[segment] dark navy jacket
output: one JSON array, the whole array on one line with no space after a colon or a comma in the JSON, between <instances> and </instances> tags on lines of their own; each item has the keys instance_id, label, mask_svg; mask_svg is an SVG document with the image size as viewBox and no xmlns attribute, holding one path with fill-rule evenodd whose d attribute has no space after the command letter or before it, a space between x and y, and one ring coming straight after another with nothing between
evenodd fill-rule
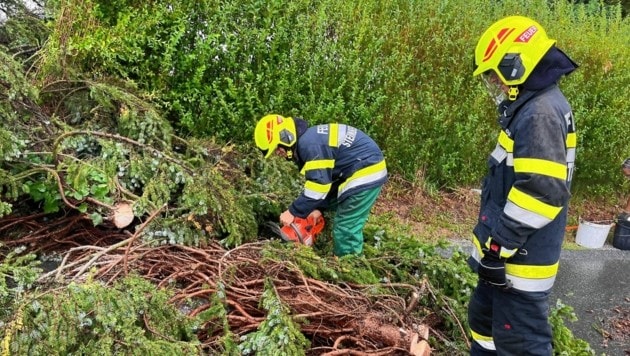
<instances>
[{"instance_id":1,"label":"dark navy jacket","mask_svg":"<svg viewBox=\"0 0 630 356\"><path fill-rule=\"evenodd\" d=\"M576 138L574 121L570 106L556 84L540 91L525 92L503 112L499 120L502 129L499 135L498 142L488 161L489 171L483 183L481 204L478 222L473 231L475 248L470 262L472 267L476 268L490 237L502 247L502 255L507 256L506 275L516 289L533 292L550 290L554 283L566 224L568 202L570 198L570 185L574 169Z\"/></svg>"},{"instance_id":2,"label":"dark navy jacket","mask_svg":"<svg viewBox=\"0 0 630 356\"><path fill-rule=\"evenodd\" d=\"M388 175L384 158L381 150L371 138L359 129L343 124L324 124L308 128L297 140L295 151L295 159L301 172L306 178L304 189L296 200L290 205L289 210L293 215L304 218L315 209L325 209L328 203L332 198L336 198L340 202L351 194L383 185L387 180Z\"/></svg>"}]
</instances>

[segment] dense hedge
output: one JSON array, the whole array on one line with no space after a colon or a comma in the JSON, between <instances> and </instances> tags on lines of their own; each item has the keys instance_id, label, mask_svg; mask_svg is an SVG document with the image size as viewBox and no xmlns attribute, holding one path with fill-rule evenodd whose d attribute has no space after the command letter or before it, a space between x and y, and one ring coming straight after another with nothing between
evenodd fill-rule
<instances>
[{"instance_id":1,"label":"dense hedge","mask_svg":"<svg viewBox=\"0 0 630 356\"><path fill-rule=\"evenodd\" d=\"M619 163L630 151L626 134L630 129L628 96L630 21L622 16L621 6L607 7L598 2L575 5L566 1L529 0L487 1L366 0L226 1L198 0L141 2L130 0L60 0L52 35L45 48L50 70L58 70L60 62L98 76L112 76L132 80L154 100L183 135L212 136L224 141L250 145L255 120L269 111L305 117L312 123L334 121L350 123L372 134L384 149L391 169L409 178L420 177L433 188L477 184L485 169L484 159L496 140L495 113L479 81L471 77L472 51L481 32L501 16L520 14L535 18L582 67L561 84L574 107L579 132L579 149L574 189L598 195L607 194L620 185Z\"/></svg>"}]
</instances>

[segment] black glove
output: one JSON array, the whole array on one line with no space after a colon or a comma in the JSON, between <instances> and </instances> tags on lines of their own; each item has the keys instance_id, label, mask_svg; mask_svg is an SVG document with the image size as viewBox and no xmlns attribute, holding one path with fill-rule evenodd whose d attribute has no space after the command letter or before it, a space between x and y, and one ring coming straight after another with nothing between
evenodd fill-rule
<instances>
[{"instance_id":1,"label":"black glove","mask_svg":"<svg viewBox=\"0 0 630 356\"><path fill-rule=\"evenodd\" d=\"M505 271L505 259L500 258L498 252L501 248L496 244L489 249L483 249L484 256L481 260L478 269L479 278L483 281L494 286L506 289L512 287L508 280L507 282Z\"/></svg>"},{"instance_id":2,"label":"black glove","mask_svg":"<svg viewBox=\"0 0 630 356\"><path fill-rule=\"evenodd\" d=\"M506 288L508 284L506 279L505 272L505 261L488 254L486 254L481 260L478 270L478 274L480 279L485 282L498 287Z\"/></svg>"}]
</instances>

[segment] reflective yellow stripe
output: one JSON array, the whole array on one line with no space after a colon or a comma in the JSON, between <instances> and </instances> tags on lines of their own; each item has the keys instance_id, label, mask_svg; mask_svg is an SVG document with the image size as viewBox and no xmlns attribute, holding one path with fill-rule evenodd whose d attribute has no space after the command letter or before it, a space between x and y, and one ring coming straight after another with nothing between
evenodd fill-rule
<instances>
[{"instance_id":1,"label":"reflective yellow stripe","mask_svg":"<svg viewBox=\"0 0 630 356\"><path fill-rule=\"evenodd\" d=\"M499 256L506 259L511 257L516 253L518 249L516 248L512 249L508 249L505 247L501 246L499 253ZM485 244L486 248L486 249L490 249L491 243L493 239L492 237L489 237Z\"/></svg>"},{"instance_id":2,"label":"reflective yellow stripe","mask_svg":"<svg viewBox=\"0 0 630 356\"><path fill-rule=\"evenodd\" d=\"M332 185L332 183L325 184L321 184L311 181L306 181L305 184L305 189L316 192L321 193L327 193L330 189Z\"/></svg>"},{"instance_id":3,"label":"reflective yellow stripe","mask_svg":"<svg viewBox=\"0 0 630 356\"><path fill-rule=\"evenodd\" d=\"M556 275L559 267L559 263L557 262L552 265L521 265L506 263L506 273L518 277L522 278L535 279L543 279L553 277Z\"/></svg>"},{"instance_id":4,"label":"reflective yellow stripe","mask_svg":"<svg viewBox=\"0 0 630 356\"><path fill-rule=\"evenodd\" d=\"M539 174L556 178L563 180L566 180L567 174L567 169L566 164L561 164L547 160L528 158L516 158L514 161L514 170L518 173L532 173Z\"/></svg>"},{"instance_id":5,"label":"reflective yellow stripe","mask_svg":"<svg viewBox=\"0 0 630 356\"><path fill-rule=\"evenodd\" d=\"M558 263L548 266L518 265L506 263L506 277L511 283L513 288L523 291L536 292L547 291L551 289L555 281ZM481 249L476 237L473 237L474 246L471 251L471 256L478 264L481 259Z\"/></svg>"},{"instance_id":6,"label":"reflective yellow stripe","mask_svg":"<svg viewBox=\"0 0 630 356\"><path fill-rule=\"evenodd\" d=\"M485 336L478 333L473 330L471 330L471 335L474 340L488 341L492 341L493 340L492 336Z\"/></svg>"},{"instance_id":7,"label":"reflective yellow stripe","mask_svg":"<svg viewBox=\"0 0 630 356\"><path fill-rule=\"evenodd\" d=\"M384 160L383 160L378 163L370 166L365 167L357 171L351 176L343 183L339 187L339 193L343 192L345 187L354 180L373 174L386 169L386 164Z\"/></svg>"},{"instance_id":8,"label":"reflective yellow stripe","mask_svg":"<svg viewBox=\"0 0 630 356\"><path fill-rule=\"evenodd\" d=\"M332 147L338 147L338 124L334 123L330 124L329 125L329 146Z\"/></svg>"},{"instance_id":9,"label":"reflective yellow stripe","mask_svg":"<svg viewBox=\"0 0 630 356\"><path fill-rule=\"evenodd\" d=\"M517 205L525 209L541 215L550 219L554 219L558 214L561 211L562 207L558 207L550 205L539 200L513 187L508 195L508 199Z\"/></svg>"},{"instance_id":10,"label":"reflective yellow stripe","mask_svg":"<svg viewBox=\"0 0 630 356\"><path fill-rule=\"evenodd\" d=\"M576 133L569 133L567 136L566 142L566 146L569 148L575 148L577 144L577 137Z\"/></svg>"},{"instance_id":11,"label":"reflective yellow stripe","mask_svg":"<svg viewBox=\"0 0 630 356\"><path fill-rule=\"evenodd\" d=\"M473 340L479 344L482 347L487 350L496 350L495 343L494 345L493 338L490 336L485 336L475 332L475 331L471 330L471 335Z\"/></svg>"},{"instance_id":12,"label":"reflective yellow stripe","mask_svg":"<svg viewBox=\"0 0 630 356\"><path fill-rule=\"evenodd\" d=\"M514 141L508 137L508 135L503 131L501 131L499 135L498 141L501 146L505 148L507 152L513 152L513 149Z\"/></svg>"},{"instance_id":13,"label":"reflective yellow stripe","mask_svg":"<svg viewBox=\"0 0 630 356\"><path fill-rule=\"evenodd\" d=\"M479 256L482 252L482 249L479 241L477 237L473 234L471 234L472 236L472 242L474 246L474 249L478 252Z\"/></svg>"},{"instance_id":14,"label":"reflective yellow stripe","mask_svg":"<svg viewBox=\"0 0 630 356\"><path fill-rule=\"evenodd\" d=\"M308 171L322 169L330 169L334 168L335 163L335 159L329 159L325 160L318 160L310 161L306 162L300 173L303 175Z\"/></svg>"}]
</instances>

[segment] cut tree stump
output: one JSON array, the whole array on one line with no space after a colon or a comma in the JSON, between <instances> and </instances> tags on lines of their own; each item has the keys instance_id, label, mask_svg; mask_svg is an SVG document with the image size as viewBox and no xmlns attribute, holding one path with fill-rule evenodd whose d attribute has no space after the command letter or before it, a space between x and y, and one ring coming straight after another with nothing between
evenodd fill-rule
<instances>
[{"instance_id":1,"label":"cut tree stump","mask_svg":"<svg viewBox=\"0 0 630 356\"><path fill-rule=\"evenodd\" d=\"M411 355L418 356L430 356L431 352L430 346L428 342L429 332L429 327L425 325L420 325L418 333L413 333L412 336L410 349L409 351ZM421 339L419 342L419 337Z\"/></svg>"}]
</instances>

